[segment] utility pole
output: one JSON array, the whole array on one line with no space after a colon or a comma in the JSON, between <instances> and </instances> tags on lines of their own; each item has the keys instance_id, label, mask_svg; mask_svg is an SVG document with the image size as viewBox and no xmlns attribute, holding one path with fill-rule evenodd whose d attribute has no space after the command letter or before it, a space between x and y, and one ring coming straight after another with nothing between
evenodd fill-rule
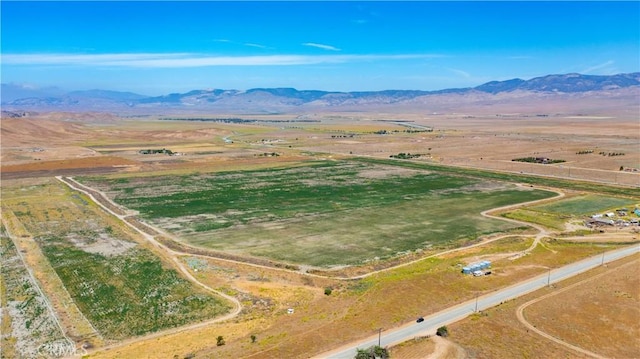
<instances>
[{"instance_id":1,"label":"utility pole","mask_svg":"<svg viewBox=\"0 0 640 359\"><path fill-rule=\"evenodd\" d=\"M551 268L549 268L548 277L548 281L547 286L550 286L550 280Z\"/></svg>"},{"instance_id":2,"label":"utility pole","mask_svg":"<svg viewBox=\"0 0 640 359\"><path fill-rule=\"evenodd\" d=\"M475 311L477 314L478 310L478 301L479 293L476 293Z\"/></svg>"},{"instance_id":3,"label":"utility pole","mask_svg":"<svg viewBox=\"0 0 640 359\"><path fill-rule=\"evenodd\" d=\"M601 265L604 265L604 261L605 253L603 250L602 257Z\"/></svg>"},{"instance_id":4,"label":"utility pole","mask_svg":"<svg viewBox=\"0 0 640 359\"><path fill-rule=\"evenodd\" d=\"M378 347L381 347L381 334L382 328L379 328L379 334Z\"/></svg>"}]
</instances>

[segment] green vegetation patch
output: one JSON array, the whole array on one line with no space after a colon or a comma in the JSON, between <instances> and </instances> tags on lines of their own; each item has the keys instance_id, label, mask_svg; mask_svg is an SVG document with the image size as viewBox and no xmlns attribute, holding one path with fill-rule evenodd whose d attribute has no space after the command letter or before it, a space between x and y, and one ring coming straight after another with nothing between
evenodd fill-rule
<instances>
[{"instance_id":1,"label":"green vegetation patch","mask_svg":"<svg viewBox=\"0 0 640 359\"><path fill-rule=\"evenodd\" d=\"M105 214L84 196L72 191L55 179L50 179L46 184L5 191L10 199L1 203L14 213L25 228L32 235L78 308L104 338L116 340L209 319L228 312L230 308L226 301L206 292L180 276L177 271L166 265L149 250L131 240L131 233L110 217ZM2 257L2 269L7 268ZM118 183L128 183L119 178Z\"/></svg>"},{"instance_id":2,"label":"green vegetation patch","mask_svg":"<svg viewBox=\"0 0 640 359\"><path fill-rule=\"evenodd\" d=\"M595 195L586 195L560 200L556 202L533 207L531 209L544 212L572 215L588 215L598 213L612 209L625 207L630 208L634 208L634 202L628 199L615 197Z\"/></svg>"},{"instance_id":3,"label":"green vegetation patch","mask_svg":"<svg viewBox=\"0 0 640 359\"><path fill-rule=\"evenodd\" d=\"M175 270L164 268L160 260L147 250L137 248L128 251L125 255L105 257L99 254L91 254L76 248L65 240L54 237L41 237L37 239L47 258L80 309L96 328L107 338L116 340L178 326L211 318L227 312L229 307L220 300L204 293L194 290L192 284L179 276Z\"/></svg>"},{"instance_id":4,"label":"green vegetation patch","mask_svg":"<svg viewBox=\"0 0 640 359\"><path fill-rule=\"evenodd\" d=\"M435 247L446 247L458 241L473 240L482 235L513 229L515 225L507 222L481 217L481 211L511 203L521 202L547 193L504 189L499 192L456 193L408 200L379 207L375 206L273 222L231 227L211 233L188 235L182 237L191 243L200 246L270 258L281 261L319 266L352 265L390 258L420 249Z\"/></svg>"},{"instance_id":5,"label":"green vegetation patch","mask_svg":"<svg viewBox=\"0 0 640 359\"><path fill-rule=\"evenodd\" d=\"M599 213L621 207L633 208L633 201L623 198L590 194L569 198L563 199L549 203L526 208L522 208L503 214L504 217L542 225L549 228L560 230L564 230L566 224L569 220L592 214Z\"/></svg>"},{"instance_id":6,"label":"green vegetation patch","mask_svg":"<svg viewBox=\"0 0 640 359\"><path fill-rule=\"evenodd\" d=\"M503 214L504 217L508 218L541 225L550 228L558 230L564 230L566 221L572 216L566 215L562 215L555 213L548 213L541 211L522 208L524 209L519 209Z\"/></svg>"},{"instance_id":7,"label":"green vegetation patch","mask_svg":"<svg viewBox=\"0 0 640 359\"><path fill-rule=\"evenodd\" d=\"M178 234L187 241L199 246L282 261L328 267L333 266L359 264L401 255L410 251L437 246L448 246L455 242L472 240L482 235L514 228L514 224L482 217L479 212L496 207L551 197L554 193L519 187L511 184L437 172L351 161L322 161L299 167L251 171L216 173L177 177L131 178L125 183L103 178L84 178L82 182L106 191L120 204L139 211L143 217L157 225Z\"/></svg>"},{"instance_id":8,"label":"green vegetation patch","mask_svg":"<svg viewBox=\"0 0 640 359\"><path fill-rule=\"evenodd\" d=\"M406 196L420 196L440 190L449 190L473 185L479 181L457 176L448 176L425 171L411 171L410 174L394 175L394 168L349 162L331 162L314 163L303 167L251 171L204 174L193 176L163 176L151 178L130 178L129 183L118 183L114 180L102 180L82 179L83 183L103 189L112 194L116 202L129 208L137 210L147 219L172 218L210 214L215 218L230 221L234 224L298 217L302 215L328 213L353 208L377 206L406 200ZM197 223L199 219L195 217L191 223Z\"/></svg>"}]
</instances>

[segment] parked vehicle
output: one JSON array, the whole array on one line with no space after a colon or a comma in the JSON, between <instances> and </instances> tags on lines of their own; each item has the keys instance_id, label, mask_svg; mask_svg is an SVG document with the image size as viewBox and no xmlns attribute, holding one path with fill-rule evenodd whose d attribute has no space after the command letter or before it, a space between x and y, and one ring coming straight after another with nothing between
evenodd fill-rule
<instances>
[{"instance_id":1,"label":"parked vehicle","mask_svg":"<svg viewBox=\"0 0 640 359\"><path fill-rule=\"evenodd\" d=\"M424 318L423 317L419 317L416 321L418 323L420 323L424 321Z\"/></svg>"}]
</instances>

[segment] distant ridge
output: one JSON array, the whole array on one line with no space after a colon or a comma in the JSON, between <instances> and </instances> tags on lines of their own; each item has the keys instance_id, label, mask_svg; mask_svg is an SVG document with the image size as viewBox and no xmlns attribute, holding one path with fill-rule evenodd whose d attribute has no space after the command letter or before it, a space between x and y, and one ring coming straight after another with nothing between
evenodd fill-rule
<instances>
[{"instance_id":1,"label":"distant ridge","mask_svg":"<svg viewBox=\"0 0 640 359\"><path fill-rule=\"evenodd\" d=\"M535 91L542 92L558 92L569 93L593 91L606 90L640 85L640 73L620 74L607 76L589 75L583 75L575 73L561 75L550 75L534 78L526 81L521 79L515 79L504 81L493 81L474 88L476 90L491 93L509 92L517 90Z\"/></svg>"},{"instance_id":2,"label":"distant ridge","mask_svg":"<svg viewBox=\"0 0 640 359\"><path fill-rule=\"evenodd\" d=\"M516 78L504 81L492 81L473 88L463 88L445 89L436 91L400 90L340 92L313 90L299 90L292 88L256 88L245 91L216 89L210 90L194 90L184 93L173 93L161 96L146 96L129 92L124 92L101 90L76 91L63 93L57 88L35 89L12 84L2 84L1 103L6 110L32 111L36 110L85 111L114 111L133 110L150 111L163 109L216 111L229 111L250 110L270 113L294 109L298 107L311 108L326 108L370 106L417 103L432 96L457 95L462 96L494 95L521 92L548 94L572 94L640 87L640 72L605 76L576 74L550 75L524 80Z\"/></svg>"}]
</instances>

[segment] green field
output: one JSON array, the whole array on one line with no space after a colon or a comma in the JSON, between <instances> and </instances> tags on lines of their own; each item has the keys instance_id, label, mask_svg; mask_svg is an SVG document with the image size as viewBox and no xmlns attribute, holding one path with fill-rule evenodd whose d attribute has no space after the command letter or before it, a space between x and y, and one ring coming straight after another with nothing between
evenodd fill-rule
<instances>
[{"instance_id":1,"label":"green field","mask_svg":"<svg viewBox=\"0 0 640 359\"><path fill-rule=\"evenodd\" d=\"M556 213L548 213L543 211L526 208L520 208L503 214L504 217L521 221L538 224L549 228L561 231L565 228L565 223L572 217L569 215L563 215Z\"/></svg>"},{"instance_id":2,"label":"green field","mask_svg":"<svg viewBox=\"0 0 640 359\"><path fill-rule=\"evenodd\" d=\"M42 184L25 188L3 188L3 210L11 210L32 236L79 309L104 338L116 340L205 320L227 313L230 307L224 300L202 290L180 276L177 271L162 261L152 252L133 240L130 233L111 217L98 208L84 196L71 191L53 178Z\"/></svg>"},{"instance_id":3,"label":"green field","mask_svg":"<svg viewBox=\"0 0 640 359\"><path fill-rule=\"evenodd\" d=\"M82 182L105 191L123 206L140 211L142 217L167 230L172 231L188 242L199 246L293 263L327 267L345 265L355 265L431 247L446 247L461 241L473 240L481 235L513 229L513 224L480 216L481 211L505 205L552 197L554 193L520 187L507 183L429 171L351 161L321 161L301 167L251 171L121 179L81 178Z\"/></svg>"},{"instance_id":4,"label":"green field","mask_svg":"<svg viewBox=\"0 0 640 359\"><path fill-rule=\"evenodd\" d=\"M524 208L520 208L510 212L503 214L505 217L518 220L539 224L552 229L560 230L564 230L566 222L583 216L601 213L623 207L633 209L635 201L629 199L591 194L563 199L550 203Z\"/></svg>"},{"instance_id":5,"label":"green field","mask_svg":"<svg viewBox=\"0 0 640 359\"><path fill-rule=\"evenodd\" d=\"M636 202L628 199L615 197L595 195L585 195L561 200L553 203L532 207L531 209L543 212L548 212L569 215L589 215L617 209L625 207L629 209L633 209Z\"/></svg>"},{"instance_id":6,"label":"green field","mask_svg":"<svg viewBox=\"0 0 640 359\"><path fill-rule=\"evenodd\" d=\"M44 253L80 309L92 323L107 339L121 339L199 321L225 313L230 308L220 300L194 289L191 283L177 275L177 271L164 268L161 262L147 250L141 249L129 250L126 254L110 257L87 253L78 249L59 238L41 237L39 241Z\"/></svg>"}]
</instances>

